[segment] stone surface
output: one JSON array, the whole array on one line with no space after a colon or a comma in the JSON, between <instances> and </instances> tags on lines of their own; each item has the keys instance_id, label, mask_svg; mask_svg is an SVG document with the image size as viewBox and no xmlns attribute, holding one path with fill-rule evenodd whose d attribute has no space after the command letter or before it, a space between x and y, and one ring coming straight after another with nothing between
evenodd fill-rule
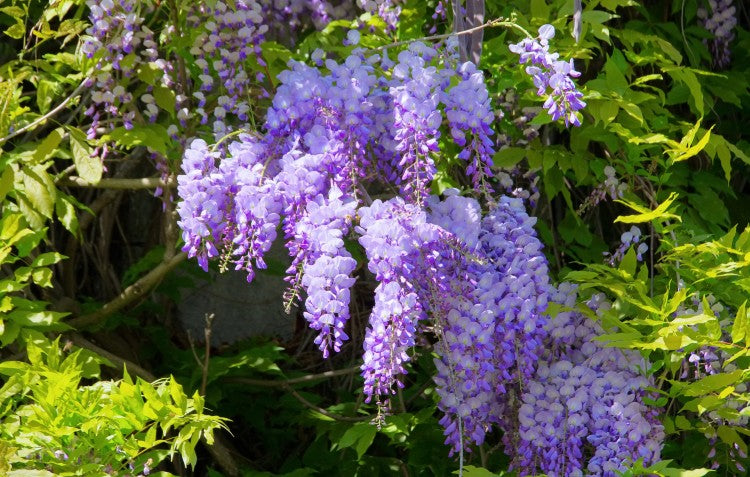
<instances>
[{"instance_id":1,"label":"stone surface","mask_svg":"<svg viewBox=\"0 0 750 477\"><path fill-rule=\"evenodd\" d=\"M275 245L269 253L268 259L270 266L276 273L262 271L257 273L252 283L247 284L246 273L232 270L222 273L212 271L208 273L205 281L197 283L195 288L185 292L182 302L178 305L178 315L185 328L196 342L202 342L204 338L204 326L206 314L215 313L212 329L212 345L217 346L231 343L254 336L277 336L287 340L293 333L295 308L290 315L284 312L282 295L287 285L278 271L284 269L289 260L284 247Z\"/></svg>"}]
</instances>

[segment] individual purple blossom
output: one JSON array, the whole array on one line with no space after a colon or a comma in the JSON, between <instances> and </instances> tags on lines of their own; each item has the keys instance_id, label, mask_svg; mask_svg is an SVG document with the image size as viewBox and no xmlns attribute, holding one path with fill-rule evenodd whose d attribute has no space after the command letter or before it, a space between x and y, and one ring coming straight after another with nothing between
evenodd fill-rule
<instances>
[{"instance_id":1,"label":"individual purple blossom","mask_svg":"<svg viewBox=\"0 0 750 477\"><path fill-rule=\"evenodd\" d=\"M509 46L509 50L520 55L519 62L528 65L525 72L531 76L536 87L538 96L545 98L544 107L554 120L563 119L567 128L570 124L580 127L580 120L576 112L585 107L586 103L582 101L583 94L577 88L573 79L580 76L580 72L575 70L572 59L566 62L559 59L559 54L549 52L549 40L554 37L555 30L552 25L546 24L539 28L539 36L535 38L525 38L520 42Z\"/></svg>"}]
</instances>

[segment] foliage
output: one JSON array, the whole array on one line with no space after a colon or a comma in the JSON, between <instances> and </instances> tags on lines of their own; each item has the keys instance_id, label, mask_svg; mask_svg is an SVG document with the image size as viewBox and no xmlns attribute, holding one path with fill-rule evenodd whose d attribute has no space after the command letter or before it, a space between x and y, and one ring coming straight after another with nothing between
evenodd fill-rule
<instances>
[{"instance_id":1,"label":"foliage","mask_svg":"<svg viewBox=\"0 0 750 477\"><path fill-rule=\"evenodd\" d=\"M0 475L64 475L491 475L596 472L596 435L621 432L617 445L639 438L616 411L618 399L636 403L644 419L633 419L663 438L660 461L643 445L603 475L745 475L750 394L750 234L748 204L750 62L747 5L729 0L654 2L611 0L572 0L461 2L469 11L484 3L486 25L457 40L447 38L454 24L479 27L437 1L183 1L13 0L0 6L0 380ZM174 306L204 278L201 268L224 271L234 265L252 276L288 275L288 304L299 324L292 338L259 337L224 347L197 345L176 320ZM595 394L583 378L573 384L562 362L611 385L600 400L580 402L588 417L603 411L609 417L576 426L568 419L579 400L553 396L569 381L577 396ZM490 322L485 316L518 306L532 293L539 309ZM278 234L289 244L290 264L263 258ZM561 408L548 414L532 408L553 403ZM479 68L462 63L477 54ZM536 428L552 434L532 440ZM614 372L629 378L615 386Z\"/></svg>"}]
</instances>

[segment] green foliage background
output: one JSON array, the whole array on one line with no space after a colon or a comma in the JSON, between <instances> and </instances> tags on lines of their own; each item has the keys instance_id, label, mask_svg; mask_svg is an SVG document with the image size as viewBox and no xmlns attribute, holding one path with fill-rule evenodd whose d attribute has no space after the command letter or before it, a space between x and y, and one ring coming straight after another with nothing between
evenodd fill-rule
<instances>
[{"instance_id":1,"label":"green foliage background","mask_svg":"<svg viewBox=\"0 0 750 477\"><path fill-rule=\"evenodd\" d=\"M380 429L370 424L377 407L363 403L357 365L362 336L356 337L336 357L324 362L298 329L290 342L264 336L217 350L191 345L175 319L175 305L200 271L181 254L170 193L158 199L119 180L159 177L145 150L163 155L172 169L163 186L172 187L183 150L165 131L174 116L175 92L158 86L159 69L144 67L128 87L141 93L150 84L162 113L159 124L149 126L141 117L132 131L119 127L94 142L86 139L84 111L90 100L80 85L94 66L79 50L89 14L82 0L5 1L0 8L0 377L0 475L138 475L146 465L162 475L258 476L449 475L459 467L444 445L431 378L434 371L429 347L416 351L405 389L398 395L396 410ZM603 290L615 303L603 320L610 345L640 350L650 361L655 379L654 403L667 409L661 417L668 435L661 463L647 471L636 463L629 475L704 475L711 463L706 435L716 435L721 475L739 473L729 460L729 449L747 451L748 429L731 423L750 413L746 384L750 377L750 240L749 135L750 34L747 8L740 5L730 68L712 71L706 31L696 24L696 11L703 1L641 2L626 0L585 1L580 40L571 37L574 0L488 1L486 19L512 17L530 32L549 22L559 31L553 43L563 58L575 58L586 105L581 128L565 129L542 112L531 121L540 134L528 143L512 121L526 108L541 108L533 86L507 45L520 39L514 30L486 29L481 62L495 104L513 104L494 128L512 144L495 154L496 168L534 172L542 195L533 209L555 280L576 281L584 295ZM304 60L318 47L345 55L342 39L357 22L341 19L318 31L305 31L294 46L268 40L263 46L269 91L289 58ZM359 19L374 28L363 32L362 44L371 47L427 36L436 1L406 0L395 38L387 37L381 20L365 15ZM180 59L194 78L200 73L188 52L191 32L172 36L160 29L175 19L183 22L191 2L158 1L148 19L167 57ZM506 475L508 461L496 434L469 457L463 476ZM707 346L724 353L727 363L719 374L696 380L682 375L688 353ZM620 235L635 224L648 236L649 253L640 263L632 249L616 268L607 264L601 254L617 247ZM629 186L623 199L584 208L587 198L604 179L607 165ZM445 144L434 189L463 185L454 146ZM118 229L134 208L147 211L146 239L140 243ZM365 283L358 299L364 312L353 318L363 333L370 289ZM104 165L90 153L107 142L115 151ZM260 123L267 100L254 103L253 124ZM262 70L252 59L247 67Z\"/></svg>"}]
</instances>

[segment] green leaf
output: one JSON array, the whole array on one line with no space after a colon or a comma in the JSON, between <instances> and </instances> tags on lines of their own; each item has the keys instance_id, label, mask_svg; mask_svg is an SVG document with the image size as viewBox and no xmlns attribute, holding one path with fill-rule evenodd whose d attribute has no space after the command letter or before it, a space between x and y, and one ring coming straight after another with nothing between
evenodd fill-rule
<instances>
[{"instance_id":1,"label":"green leaf","mask_svg":"<svg viewBox=\"0 0 750 477\"><path fill-rule=\"evenodd\" d=\"M628 88L628 82L623 73L617 65L617 58L615 54L622 56L618 49L615 52L607 61L604 66L604 71L606 75L606 80L608 88L612 91L622 96Z\"/></svg>"},{"instance_id":2,"label":"green leaf","mask_svg":"<svg viewBox=\"0 0 750 477\"><path fill-rule=\"evenodd\" d=\"M66 257L56 252L47 252L39 255L34 259L31 265L33 267L37 267L48 266L57 263Z\"/></svg>"},{"instance_id":3,"label":"green leaf","mask_svg":"<svg viewBox=\"0 0 750 477\"><path fill-rule=\"evenodd\" d=\"M101 179L103 172L103 165L101 159L97 157L92 157L91 149L87 143L75 134L70 134L70 141L71 149L73 156L73 160L79 176L86 181L93 184L98 183Z\"/></svg>"},{"instance_id":4,"label":"green leaf","mask_svg":"<svg viewBox=\"0 0 750 477\"><path fill-rule=\"evenodd\" d=\"M684 395L693 397L702 396L726 387L727 386L736 384L742 379L743 371L741 370L737 370L730 373L721 373L714 375L707 376L699 380L688 385L683 392Z\"/></svg>"},{"instance_id":5,"label":"green leaf","mask_svg":"<svg viewBox=\"0 0 750 477\"><path fill-rule=\"evenodd\" d=\"M468 465L463 467L463 477L498 477L498 475L484 468L480 467L476 467L471 465ZM460 471L455 471L452 473L457 475Z\"/></svg>"},{"instance_id":6,"label":"green leaf","mask_svg":"<svg viewBox=\"0 0 750 477\"><path fill-rule=\"evenodd\" d=\"M695 74L690 69L682 67L670 67L664 69L674 80L685 84L689 90L696 110L699 116L704 116L704 102L702 88Z\"/></svg>"},{"instance_id":7,"label":"green leaf","mask_svg":"<svg viewBox=\"0 0 750 477\"><path fill-rule=\"evenodd\" d=\"M78 231L78 221L76 211L74 206L69 199L61 195L55 203L55 212L59 221L71 234L76 235Z\"/></svg>"},{"instance_id":8,"label":"green leaf","mask_svg":"<svg viewBox=\"0 0 750 477\"><path fill-rule=\"evenodd\" d=\"M695 156L704 149L710 140L711 132L714 126L712 126L699 141L693 146L681 151L675 151L680 153L675 157L673 159L674 162L680 162L688 159Z\"/></svg>"},{"instance_id":9,"label":"green leaf","mask_svg":"<svg viewBox=\"0 0 750 477\"><path fill-rule=\"evenodd\" d=\"M677 198L679 194L672 192L669 197L654 210L650 210L633 202L622 200L617 201L641 213L633 215L619 216L613 222L629 223L627 224L650 222L657 219L662 220L674 219L678 221L682 220L680 216L672 213L666 212L672 204Z\"/></svg>"},{"instance_id":10,"label":"green leaf","mask_svg":"<svg viewBox=\"0 0 750 477\"><path fill-rule=\"evenodd\" d=\"M729 149L725 143L725 141L721 141L716 147L716 154L719 158L720 164L724 172L726 181L729 182L731 178L731 157Z\"/></svg>"},{"instance_id":11,"label":"green leaf","mask_svg":"<svg viewBox=\"0 0 750 477\"><path fill-rule=\"evenodd\" d=\"M6 166L3 171L0 175L0 201L3 201L8 192L12 191L14 184L14 171L12 167Z\"/></svg>"},{"instance_id":12,"label":"green leaf","mask_svg":"<svg viewBox=\"0 0 750 477\"><path fill-rule=\"evenodd\" d=\"M58 128L49 133L49 134L38 146L32 157L34 162L42 162L49 158L60 143L63 137L62 129Z\"/></svg>"},{"instance_id":13,"label":"green leaf","mask_svg":"<svg viewBox=\"0 0 750 477\"><path fill-rule=\"evenodd\" d=\"M343 448L354 446L355 449L359 458L361 458L372 443L377 432L377 430L375 426L367 422L360 423L357 423L347 430L338 442L338 447Z\"/></svg>"},{"instance_id":14,"label":"green leaf","mask_svg":"<svg viewBox=\"0 0 750 477\"><path fill-rule=\"evenodd\" d=\"M738 308L736 313L735 320L732 326L731 335L732 343L736 344L742 341L743 339L748 340L750 339L750 329L747 328L750 323L748 319L746 307L747 301L744 301Z\"/></svg>"},{"instance_id":15,"label":"green leaf","mask_svg":"<svg viewBox=\"0 0 750 477\"><path fill-rule=\"evenodd\" d=\"M10 37L16 39L22 39L25 34L26 30L24 24L19 22L6 29L4 33Z\"/></svg>"},{"instance_id":16,"label":"green leaf","mask_svg":"<svg viewBox=\"0 0 750 477\"><path fill-rule=\"evenodd\" d=\"M30 166L23 169L23 176L24 194L36 211L48 218L52 218L56 196L56 188L46 169L42 166Z\"/></svg>"},{"instance_id":17,"label":"green leaf","mask_svg":"<svg viewBox=\"0 0 750 477\"><path fill-rule=\"evenodd\" d=\"M52 81L45 79L43 79L38 82L37 89L36 100L39 111L43 114L48 112L53 101L60 93L62 91L61 84L56 81Z\"/></svg>"},{"instance_id":18,"label":"green leaf","mask_svg":"<svg viewBox=\"0 0 750 477\"><path fill-rule=\"evenodd\" d=\"M156 103L160 108L164 110L172 116L174 116L175 112L176 98L175 93L173 90L160 85L155 87L153 91L153 95Z\"/></svg>"},{"instance_id":19,"label":"green leaf","mask_svg":"<svg viewBox=\"0 0 750 477\"><path fill-rule=\"evenodd\" d=\"M165 128L158 124L152 124L147 126L136 125L131 129L126 129L122 127L117 128L109 134L109 138L116 142L118 145L128 147L145 146L159 153L166 155L168 147L167 142L169 136Z\"/></svg>"}]
</instances>

